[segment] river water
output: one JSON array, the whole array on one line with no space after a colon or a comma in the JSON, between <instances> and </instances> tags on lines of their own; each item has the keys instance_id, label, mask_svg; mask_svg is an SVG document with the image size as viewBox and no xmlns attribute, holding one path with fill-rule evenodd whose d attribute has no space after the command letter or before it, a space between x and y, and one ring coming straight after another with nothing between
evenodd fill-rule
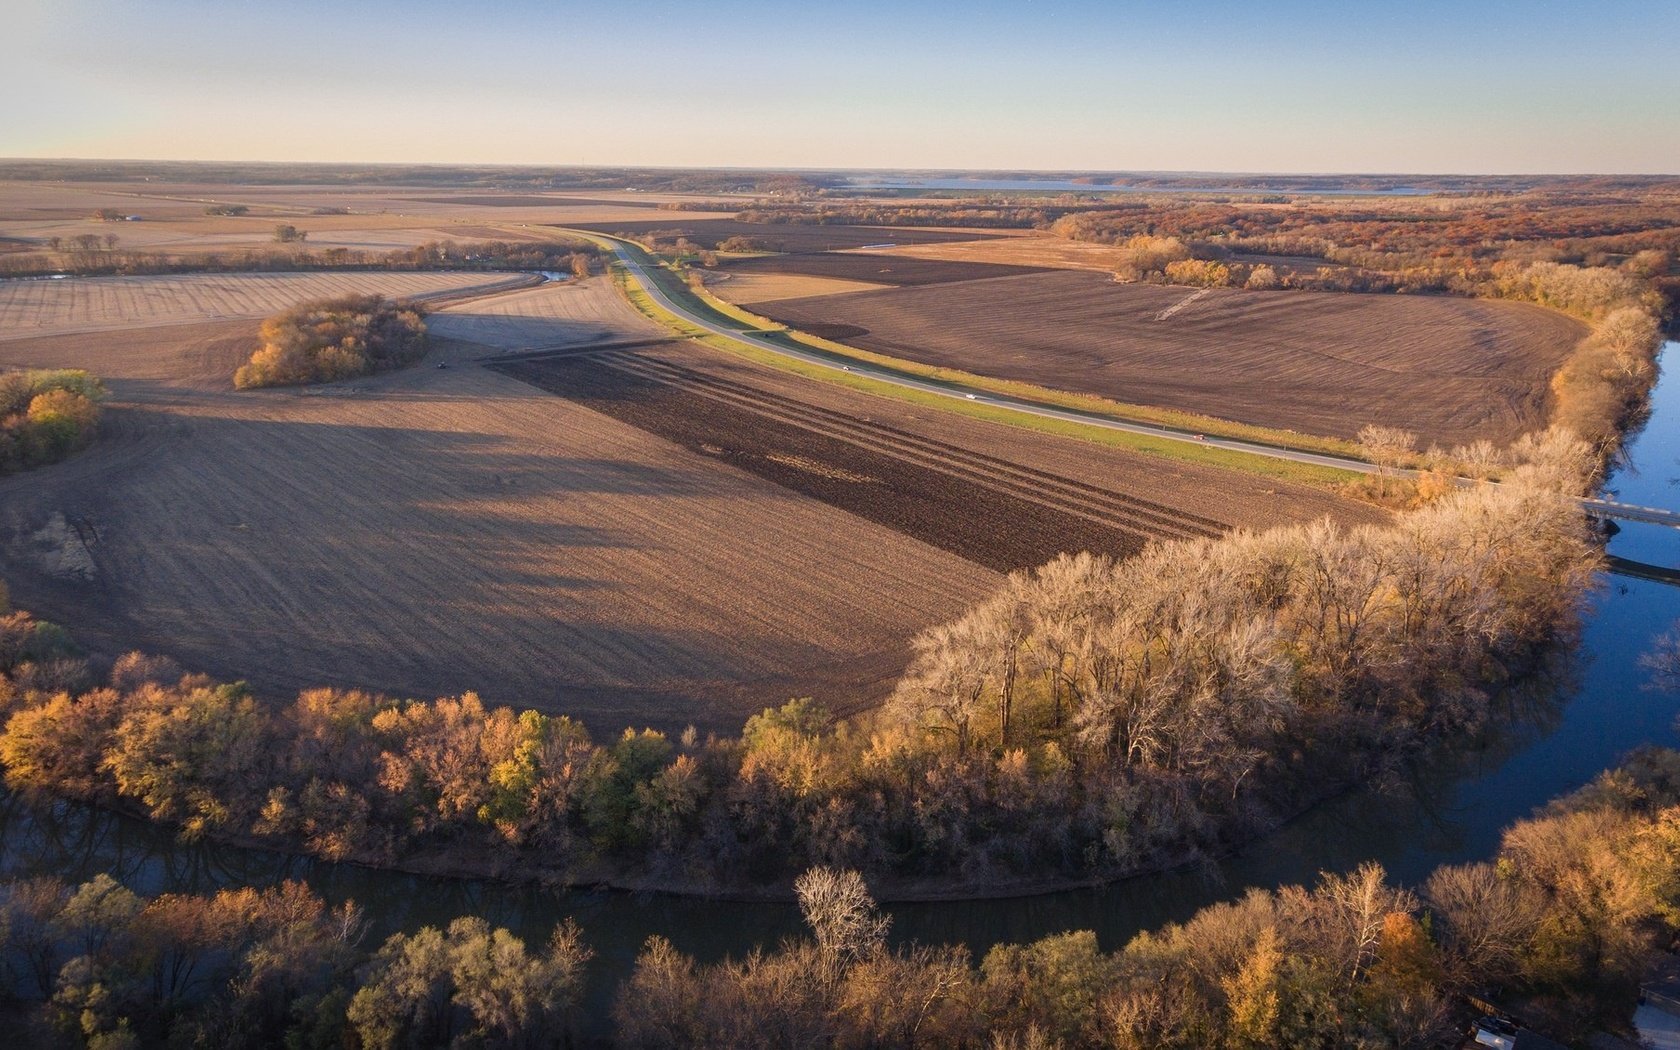
<instances>
[{"instance_id":1,"label":"river water","mask_svg":"<svg viewBox=\"0 0 1680 1050\"><path fill-rule=\"evenodd\" d=\"M1609 575L1593 598L1579 652L1541 715L1517 718L1494 747L1454 749L1419 763L1400 783L1356 791L1331 801L1235 857L1205 869L1137 879L1109 887L1016 899L893 905L895 938L968 943L978 954L997 941L1023 941L1071 929L1095 929L1106 948L1117 947L1138 931L1185 918L1206 904L1239 896L1248 888L1311 881L1320 870L1347 870L1369 859L1382 863L1399 880L1415 884L1438 864L1488 857L1496 850L1501 827L1585 782L1640 743L1676 744L1674 724L1680 696L1651 690L1638 660L1680 615L1680 586ZM43 806L0 793L0 875L55 874L76 881L109 871L138 891L203 891L223 886L302 879L330 901L355 900L367 910L375 937L473 913L540 943L560 918L574 916L597 953L589 1005L599 1025L613 988L628 972L640 945L655 932L702 959L738 956L800 930L792 906L687 900L660 896L508 887L485 881L408 876L234 847L182 844L144 822L70 805ZM1612 475L1606 491L1628 503L1680 509L1680 374L1658 383L1648 424L1627 446L1624 464ZM1669 568L1680 566L1680 530L1630 523L1610 541L1612 554ZM1664 357L1680 362L1680 343L1668 343Z\"/></svg>"}]
</instances>

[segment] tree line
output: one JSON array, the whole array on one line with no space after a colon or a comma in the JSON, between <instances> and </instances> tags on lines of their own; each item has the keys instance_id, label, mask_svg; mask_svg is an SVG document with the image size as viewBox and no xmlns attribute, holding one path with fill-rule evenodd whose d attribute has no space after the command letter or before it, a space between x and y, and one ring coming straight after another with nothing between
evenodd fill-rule
<instances>
[{"instance_id":1,"label":"tree line","mask_svg":"<svg viewBox=\"0 0 1680 1050\"><path fill-rule=\"evenodd\" d=\"M137 249L117 251L118 236L86 234L65 238L48 238L47 253L26 252L0 255L0 276L24 277L66 273L80 276L332 270L424 271L429 270L558 270L585 276L600 269L601 250L592 243L580 241L537 241L429 242L414 247L380 252L338 248L305 249L306 235L276 242L285 246L261 251L175 253Z\"/></svg>"},{"instance_id":2,"label":"tree line","mask_svg":"<svg viewBox=\"0 0 1680 1050\"><path fill-rule=\"evenodd\" d=\"M1139 873L1225 849L1434 738L1482 731L1501 717L1495 697L1570 635L1598 556L1579 510L1520 477L1450 495L1386 528L1318 525L1155 545L1127 562L1078 554L1010 577L992 598L916 639L914 660L886 705L844 721L806 699L752 717L738 737L632 730L599 742L572 718L486 705L475 695L406 701L360 690L308 689L287 705L260 703L244 685L184 674L166 660L128 656L98 680L66 640L21 612L0 623L0 757L9 783L142 811L192 834L256 840L333 859L711 891L781 884L807 866L851 867L896 887L935 881L948 890Z\"/></svg>"},{"instance_id":3,"label":"tree line","mask_svg":"<svg viewBox=\"0 0 1680 1050\"><path fill-rule=\"evenodd\" d=\"M0 476L56 462L90 444L98 432L101 402L107 394L101 381L82 370L29 370L25 371L0 371Z\"/></svg>"},{"instance_id":4,"label":"tree line","mask_svg":"<svg viewBox=\"0 0 1680 1050\"><path fill-rule=\"evenodd\" d=\"M650 937L612 998L613 1044L643 1050L705 1046L736 1048L1119 1048L1123 1050L1250 1050L1267 1046L1429 1047L1460 1037L1475 1015L1469 997L1496 1002L1527 1025L1574 1042L1602 1029L1626 1033L1648 962L1680 933L1680 751L1647 748L1586 787L1507 829L1494 860L1439 867L1417 888L1395 885L1375 863L1321 876L1314 885L1258 889L1105 952L1090 930L992 946L977 963L966 947L891 942L890 924L857 871L813 867L793 883L807 933L742 958L701 965L660 936ZM574 1044L591 951L571 919L538 946L472 916L371 942L356 904L330 908L302 884L141 897L103 873L77 886L49 876L0 882L0 1017L32 1045L126 1050L144 1046L243 1048L556 1047Z\"/></svg>"},{"instance_id":5,"label":"tree line","mask_svg":"<svg viewBox=\"0 0 1680 1050\"><path fill-rule=\"evenodd\" d=\"M338 298L302 303L266 319L260 328L261 347L234 374L234 385L240 389L325 382L368 375L414 363L426 353L427 337L423 305L413 302L391 302L378 295L351 295Z\"/></svg>"},{"instance_id":6,"label":"tree line","mask_svg":"<svg viewBox=\"0 0 1680 1050\"><path fill-rule=\"evenodd\" d=\"M1256 890L1104 953L1091 931L1067 932L1026 944L996 944L976 964L965 947L889 944L886 923L857 873L813 869L795 884L811 936L742 959L701 966L658 936L648 940L614 1009L619 1045L650 1050L705 1045L746 1048L962 1046L1004 1048L1120 1048L1124 1050L1301 1047L1425 1047L1456 1044L1477 1014L1468 997L1496 1001L1529 1026L1575 1043L1604 1028L1626 1035L1647 964L1680 933L1680 751L1649 748L1589 786L1507 829L1495 860L1439 867L1416 889L1396 885L1376 863L1321 876L1315 885Z\"/></svg>"}]
</instances>

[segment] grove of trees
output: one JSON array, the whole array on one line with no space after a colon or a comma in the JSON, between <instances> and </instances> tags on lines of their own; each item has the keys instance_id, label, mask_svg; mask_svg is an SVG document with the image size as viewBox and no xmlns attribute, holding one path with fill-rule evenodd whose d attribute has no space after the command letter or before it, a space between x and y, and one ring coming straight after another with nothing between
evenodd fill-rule
<instances>
[{"instance_id":1,"label":"grove of trees","mask_svg":"<svg viewBox=\"0 0 1680 1050\"><path fill-rule=\"evenodd\" d=\"M0 476L54 462L88 445L96 435L105 389L98 379L82 370L46 370L42 371L0 371Z\"/></svg>"},{"instance_id":2,"label":"grove of trees","mask_svg":"<svg viewBox=\"0 0 1680 1050\"><path fill-rule=\"evenodd\" d=\"M388 301L378 295L351 295L335 299L305 302L266 319L260 329L262 345L234 375L235 386L241 389L326 382L362 376L415 363L427 350L424 308L417 303Z\"/></svg>"},{"instance_id":3,"label":"grove of trees","mask_svg":"<svg viewBox=\"0 0 1680 1050\"><path fill-rule=\"evenodd\" d=\"M1680 930L1680 751L1649 749L1538 815L1509 827L1495 860L1437 868L1418 888L1396 886L1375 863L1321 876L1315 885L1255 890L1105 953L1089 930L1057 934L1029 944L996 944L976 964L965 947L888 944L885 921L856 873L810 870L795 883L811 936L740 960L701 966L658 936L648 940L615 1010L619 1046L649 1050L704 1045L744 1048L956 1046L1246 1050L1276 1047L1425 1047L1457 1044L1476 1015L1468 996L1496 1000L1542 1031L1577 1042L1604 1028L1626 1032L1647 964Z\"/></svg>"}]
</instances>

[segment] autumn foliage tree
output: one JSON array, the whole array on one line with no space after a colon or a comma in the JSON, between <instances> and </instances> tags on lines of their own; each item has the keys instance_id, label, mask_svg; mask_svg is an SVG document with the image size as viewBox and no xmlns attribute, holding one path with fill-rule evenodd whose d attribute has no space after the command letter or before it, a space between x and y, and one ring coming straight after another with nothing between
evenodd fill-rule
<instances>
[{"instance_id":1,"label":"autumn foliage tree","mask_svg":"<svg viewBox=\"0 0 1680 1050\"><path fill-rule=\"evenodd\" d=\"M0 475L55 462L88 445L97 433L101 402L107 394L100 380L81 370L0 372Z\"/></svg>"},{"instance_id":2,"label":"autumn foliage tree","mask_svg":"<svg viewBox=\"0 0 1680 1050\"><path fill-rule=\"evenodd\" d=\"M234 375L235 386L241 389L326 382L367 375L413 363L423 355L427 346L423 308L417 304L390 302L379 296L352 296L301 304L267 319L261 327L262 346Z\"/></svg>"}]
</instances>

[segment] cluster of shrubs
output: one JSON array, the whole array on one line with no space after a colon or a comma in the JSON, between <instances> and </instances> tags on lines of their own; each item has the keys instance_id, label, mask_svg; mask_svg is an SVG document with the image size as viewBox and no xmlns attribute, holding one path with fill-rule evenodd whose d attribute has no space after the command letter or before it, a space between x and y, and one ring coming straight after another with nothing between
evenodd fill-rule
<instances>
[{"instance_id":1,"label":"cluster of shrubs","mask_svg":"<svg viewBox=\"0 0 1680 1050\"><path fill-rule=\"evenodd\" d=\"M358 691L311 689L286 706L259 703L245 687L182 674L164 660L124 659L100 688L21 613L0 628L0 760L11 783L134 808L198 834L256 838L330 858L710 889L777 883L814 864L858 869L902 885L936 878L945 889L1139 872L1225 848L1431 738L1480 730L1496 717L1492 697L1569 631L1597 557L1578 509L1517 480L1451 495L1389 528L1297 528L1156 546L1126 563L1080 555L1012 576L992 599L918 639L916 659L886 706L864 717L838 722L809 700L761 713L735 738L633 731L600 743L571 718L486 706L474 695L410 702Z\"/></svg>"},{"instance_id":2,"label":"cluster of shrubs","mask_svg":"<svg viewBox=\"0 0 1680 1050\"><path fill-rule=\"evenodd\" d=\"M810 868L793 883L808 934L741 958L701 965L660 936L650 937L613 997L613 1045L644 1050L699 1046L730 1048L966 1046L1170 1050L1296 1046L1436 1046L1459 1040L1484 1001L1493 1000L1539 1030L1580 1043L1599 1030L1626 1031L1647 965L1680 930L1680 751L1650 749L1506 833L1495 860L1437 868L1416 890L1399 887L1375 864L1274 891L1256 890L1105 952L1090 930L992 946L977 965L966 946L890 942L890 924L856 871ZM333 909L300 884L142 898L104 874L75 887L51 876L0 882L0 977L13 1004L0 1013L29 1045L263 1047L554 1047L574 1045L591 950L569 919L539 949L475 916L366 944L367 925L353 902Z\"/></svg>"},{"instance_id":3,"label":"cluster of shrubs","mask_svg":"<svg viewBox=\"0 0 1680 1050\"><path fill-rule=\"evenodd\" d=\"M107 393L99 380L85 371L73 370L0 372L0 476L58 461L89 444L96 435L100 416L100 403Z\"/></svg>"},{"instance_id":4,"label":"cluster of shrubs","mask_svg":"<svg viewBox=\"0 0 1680 1050\"><path fill-rule=\"evenodd\" d=\"M339 298L304 303L266 319L261 328L262 347L234 375L235 386L241 389L326 382L363 376L412 364L424 355L427 345L423 307L416 303L388 301L378 295L352 295Z\"/></svg>"}]
</instances>

